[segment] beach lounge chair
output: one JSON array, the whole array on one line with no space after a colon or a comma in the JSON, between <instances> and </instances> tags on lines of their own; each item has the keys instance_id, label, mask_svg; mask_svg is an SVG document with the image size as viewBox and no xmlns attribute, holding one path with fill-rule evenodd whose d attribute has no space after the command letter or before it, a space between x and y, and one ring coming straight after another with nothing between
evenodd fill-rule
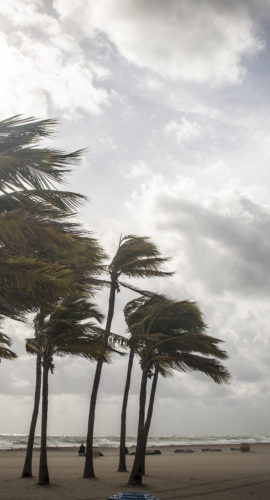
<instances>
[{"instance_id":1,"label":"beach lounge chair","mask_svg":"<svg viewBox=\"0 0 270 500\"><path fill-rule=\"evenodd\" d=\"M108 500L114 500L118 499L125 500L159 500L158 498L148 493L136 492L119 492L109 497Z\"/></svg>"}]
</instances>

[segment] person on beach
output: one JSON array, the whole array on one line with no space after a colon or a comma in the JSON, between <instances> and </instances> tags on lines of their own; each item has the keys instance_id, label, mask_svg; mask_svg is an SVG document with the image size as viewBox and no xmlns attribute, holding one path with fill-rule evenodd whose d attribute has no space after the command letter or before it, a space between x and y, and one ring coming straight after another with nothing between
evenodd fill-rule
<instances>
[{"instance_id":1,"label":"person on beach","mask_svg":"<svg viewBox=\"0 0 270 500\"><path fill-rule=\"evenodd\" d=\"M85 456L85 448L84 444L81 444L78 452L79 456Z\"/></svg>"}]
</instances>

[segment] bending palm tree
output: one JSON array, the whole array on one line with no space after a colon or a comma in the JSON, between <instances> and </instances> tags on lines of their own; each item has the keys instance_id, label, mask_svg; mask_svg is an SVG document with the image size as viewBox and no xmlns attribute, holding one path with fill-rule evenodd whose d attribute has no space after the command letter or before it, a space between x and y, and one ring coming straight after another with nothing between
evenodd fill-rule
<instances>
[{"instance_id":1,"label":"bending palm tree","mask_svg":"<svg viewBox=\"0 0 270 500\"><path fill-rule=\"evenodd\" d=\"M229 374L225 367L217 359L226 359L227 354L218 347L220 340L204 334L205 326L200 311L197 305L188 301L173 301L165 297L160 296L152 298L140 298L128 304L126 310L126 319L130 330L133 334L133 342L136 346L136 351L140 358L140 363L142 370L138 431L136 452L132 470L129 480L130 485L140 485L144 471L144 462L147 439L151 421L158 371L165 376L171 368L183 371L200 371L211 377L216 383L228 382ZM147 380L154 375L153 390L150 396L150 403L147 420L145 418L145 412Z\"/></svg>"},{"instance_id":2,"label":"bending palm tree","mask_svg":"<svg viewBox=\"0 0 270 500\"><path fill-rule=\"evenodd\" d=\"M118 249L108 268L110 279L109 283L110 289L108 311L105 330L104 342L106 346L110 334L112 321L114 313L115 300L116 292L120 292L120 285L130 287L126 284L121 282L119 278L123 275L129 278L137 278L171 276L173 273L162 271L162 265L169 259L162 257L156 245L147 237L142 237L130 235L120 238ZM101 358L97 363L91 396L86 447L86 457L83 478L95 478L93 463L93 438L95 414L96 401L103 363Z\"/></svg>"},{"instance_id":3,"label":"bending palm tree","mask_svg":"<svg viewBox=\"0 0 270 500\"><path fill-rule=\"evenodd\" d=\"M41 390L42 366L42 361L41 354L28 345L28 340L26 344L26 349L30 354L36 354L36 370L35 385L34 404L30 426L27 444L25 460L22 475L22 477L32 477L32 460L35 432L37 421L39 409ZM42 340L40 337L40 333L42 330L43 321L46 314L44 310L43 315L41 312L35 316L34 321L34 326L35 338L38 345Z\"/></svg>"},{"instance_id":4,"label":"bending palm tree","mask_svg":"<svg viewBox=\"0 0 270 500\"><path fill-rule=\"evenodd\" d=\"M48 377L49 371L53 372L54 367L53 362L53 355L63 356L69 354L75 356L81 356L87 359L93 360L102 357L106 360L106 354L102 341L101 330L96 326L96 321L101 322L102 316L97 310L92 303L88 303L85 299L80 299L72 300L70 299L58 305L48 314L48 310L44 310L37 315L35 323L36 333L35 337L27 340L27 351L39 355L42 361L43 371L42 406L41 439L39 478L39 484L43 485L49 483L49 475L47 461L47 423L48 401Z\"/></svg>"},{"instance_id":5,"label":"bending palm tree","mask_svg":"<svg viewBox=\"0 0 270 500\"><path fill-rule=\"evenodd\" d=\"M119 457L119 461L118 472L127 472L126 461L126 417L128 400L134 357L136 350L136 337L135 340L132 334L129 340L128 339L128 343L130 350L127 371L125 386L124 390L121 414L120 444ZM124 310L124 313L126 320L130 317L132 322L136 323L142 320L146 313L146 306L147 302L145 297L159 297L158 295L151 292L144 292L144 296L138 299L132 301L127 304Z\"/></svg>"}]
</instances>

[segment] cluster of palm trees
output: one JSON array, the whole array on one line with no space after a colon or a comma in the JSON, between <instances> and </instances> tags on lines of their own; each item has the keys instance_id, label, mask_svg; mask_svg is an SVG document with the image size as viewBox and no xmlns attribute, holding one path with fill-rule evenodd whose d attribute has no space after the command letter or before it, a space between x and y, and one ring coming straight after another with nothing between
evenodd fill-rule
<instances>
[{"instance_id":1,"label":"cluster of palm trees","mask_svg":"<svg viewBox=\"0 0 270 500\"><path fill-rule=\"evenodd\" d=\"M217 383L229 381L229 373L220 361L228 356L218 345L221 341L205 334L206 327L197 303L186 301L173 300L163 295L138 289L128 279L170 276L174 274L163 269L168 259L162 256L154 242L148 237L129 235L120 238L118 247L110 264L106 264L107 256L94 236L72 220L78 205L86 199L81 195L55 188L63 183L73 164L79 161L82 151L70 153L39 146L42 139L51 136L56 124L55 120L41 120L16 116L0 122L0 262L2 293L0 299L0 319L8 318L24 321L29 313L34 313L33 337L26 340L26 351L36 356L36 387L26 455L22 477L32 476L32 455L35 431L42 389L41 443L39 473L39 484L48 484L47 440L48 388L49 372L53 373L55 356L81 356L96 363L95 375L91 392L83 478L95 478L93 462L93 441L96 403L103 365L114 353L122 355L130 351L121 417L119 471L126 471L125 454L126 413L131 375L134 356L138 357L142 373L139 401L138 433L135 459L129 479L129 484L140 484L145 470L145 454L159 375L166 376L174 370L203 372ZM116 296L122 287L132 289L138 295L125 306L124 313L129 337L112 332ZM106 319L93 302L95 292L101 285L109 288L108 312ZM10 350L10 340L4 333L0 333L0 358L13 359L17 355ZM146 409L147 384L151 380L148 408ZM101 326L105 318L105 328Z\"/></svg>"}]
</instances>

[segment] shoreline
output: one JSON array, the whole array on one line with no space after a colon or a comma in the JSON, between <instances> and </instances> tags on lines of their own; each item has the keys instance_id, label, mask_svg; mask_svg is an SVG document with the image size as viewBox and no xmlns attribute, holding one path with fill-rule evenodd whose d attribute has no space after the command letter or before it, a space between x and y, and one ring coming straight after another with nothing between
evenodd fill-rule
<instances>
[{"instance_id":1,"label":"shoreline","mask_svg":"<svg viewBox=\"0 0 270 500\"><path fill-rule=\"evenodd\" d=\"M179 448L184 449L194 449L195 452L203 448L216 449L222 449L227 450L231 448L239 448L241 443L248 443L251 449L255 447L266 446L270 446L270 442L258 442L252 443L245 441L227 444L215 443L189 444L165 445L150 445L146 448L153 451L158 449L166 451L170 450L174 450ZM72 446L47 446L47 450L54 451L65 451L69 452L78 450L79 446L76 445ZM94 446L92 450L105 451L110 451L110 450L115 452L119 451L119 446L101 445L103 446ZM21 447L19 448L0 448L0 453L8 451L21 452L26 451L26 447ZM40 452L40 447L34 447L33 452ZM134 452L137 447L133 446L128 450Z\"/></svg>"},{"instance_id":2,"label":"shoreline","mask_svg":"<svg viewBox=\"0 0 270 500\"><path fill-rule=\"evenodd\" d=\"M84 457L78 457L77 447L59 448L48 448L48 463L51 483L50 487L42 487L37 485L37 480L39 460L39 450L35 449L33 455L33 478L20 478L25 456L25 450L0 450L0 484L2 496L6 500L55 500L105 500L111 495L119 491L142 491L152 493L160 500L195 499L202 498L212 500L234 499L245 500L251 496L257 500L265 500L269 498L270 484L270 444L257 443L251 445L251 451L247 453L239 451L230 451L231 445L181 446L181 448L193 449L195 453L174 453L175 446L154 447L150 449L161 449L161 455L154 455L146 456L146 473L143 488L129 487L127 484L129 473L117 473L119 449L104 446L96 448L103 453L102 457L95 457L94 466L97 479L91 480L82 478L84 463ZM130 472L134 460L134 456L127 456L127 465ZM201 452L202 447L211 449L220 448L223 452Z\"/></svg>"}]
</instances>

